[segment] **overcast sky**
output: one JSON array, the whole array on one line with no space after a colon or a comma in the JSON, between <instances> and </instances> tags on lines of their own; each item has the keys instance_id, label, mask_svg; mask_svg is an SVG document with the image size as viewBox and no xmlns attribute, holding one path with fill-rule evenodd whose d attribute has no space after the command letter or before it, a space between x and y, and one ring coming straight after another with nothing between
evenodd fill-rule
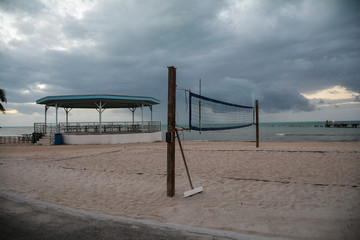
<instances>
[{"instance_id":1,"label":"overcast sky","mask_svg":"<svg viewBox=\"0 0 360 240\"><path fill-rule=\"evenodd\" d=\"M25 126L44 121L44 106L35 104L36 100L46 96L80 94L113 94L151 96L160 100L161 104L154 107L154 119L166 123L167 97L167 66L177 65L177 82L179 87L198 92L198 79L202 78L202 95L239 104L251 104L252 92L261 103L261 121L360 120L360 1L342 0L323 0L285 1L281 0L207 1L144 1L99 0L95 1L0 0L0 87L6 90L8 103L3 105L8 111L0 116L0 126ZM90 111L72 110L70 120L76 121L97 121L98 113L94 110ZM131 120L130 111L108 110L103 113L103 121ZM184 108L184 92L178 91L179 120L186 115ZM54 109L50 114L50 121L54 120ZM123 120L123 114L129 115ZM146 111L146 118L150 116Z\"/></svg>"}]
</instances>

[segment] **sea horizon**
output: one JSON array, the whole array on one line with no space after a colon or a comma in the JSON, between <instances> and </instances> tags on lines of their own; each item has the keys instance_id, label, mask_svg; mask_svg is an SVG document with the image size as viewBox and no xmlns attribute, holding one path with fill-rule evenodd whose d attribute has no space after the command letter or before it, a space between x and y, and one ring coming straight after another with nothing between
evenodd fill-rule
<instances>
[{"instance_id":1,"label":"sea horizon","mask_svg":"<svg viewBox=\"0 0 360 240\"><path fill-rule=\"evenodd\" d=\"M309 121L277 121L261 122L258 124L279 124L286 123L284 124L295 123L317 123L317 124L321 123L325 124L327 122L325 121L334 122L345 122L343 123L349 122L360 123L360 120L324 120L320 121L313 120ZM4 125L6 126L0 125L0 129L1 127L8 128L29 128L33 127L33 123L32 125L16 125L12 126ZM186 125L189 123L181 123L178 125ZM161 125L167 125L166 123L162 123ZM139 120L136 120L136 122L139 122ZM105 122L109 122L107 121L102 121ZM109 121L112 122L116 122L114 121ZM147 121L149 120L145 120L143 121ZM95 122L97 121L93 121L91 122ZM153 120L156 121L158 120Z\"/></svg>"},{"instance_id":2,"label":"sea horizon","mask_svg":"<svg viewBox=\"0 0 360 240\"><path fill-rule=\"evenodd\" d=\"M360 125L356 128L344 128L324 127L326 122L327 121L295 121L291 122L263 122L259 124L260 128L260 142L360 142ZM256 141L255 125L252 126L238 129L215 131L206 131L200 132L192 130L190 131L181 131L180 133L182 141L223 142L252 142ZM0 136L21 136L21 134L29 134L33 133L33 126L2 126L0 129ZM167 129L167 125L162 123L161 128L163 137L161 138L164 140ZM360 124L360 121L350 120L345 121L334 121L344 123L351 122ZM181 127L187 127L187 124L177 124Z\"/></svg>"}]
</instances>

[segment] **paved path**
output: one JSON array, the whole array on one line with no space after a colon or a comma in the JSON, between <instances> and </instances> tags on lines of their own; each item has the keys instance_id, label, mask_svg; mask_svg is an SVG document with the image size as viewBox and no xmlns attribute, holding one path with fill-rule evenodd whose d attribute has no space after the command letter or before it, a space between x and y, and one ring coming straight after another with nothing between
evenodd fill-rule
<instances>
[{"instance_id":1,"label":"paved path","mask_svg":"<svg viewBox=\"0 0 360 240\"><path fill-rule=\"evenodd\" d=\"M183 225L155 223L150 221L131 219L126 218L92 213L64 207L38 201L26 199L14 194L0 191L0 240L6 239L23 240L34 239L40 240L51 239L63 240L85 239L89 240L96 239L115 239L128 240L147 239L151 240L174 239L198 239L202 240L215 239L221 240L230 239L259 240L278 238L269 238L258 236L241 234L230 232L188 227Z\"/></svg>"},{"instance_id":2,"label":"paved path","mask_svg":"<svg viewBox=\"0 0 360 240\"><path fill-rule=\"evenodd\" d=\"M183 231L146 225L138 223L132 223L121 221L102 219L64 212L64 211L17 201L4 197L0 197L0 239L62 239L66 240L77 239L122 239L126 240L139 239L217 239L226 239L224 238L214 238L208 235L188 233Z\"/></svg>"}]
</instances>

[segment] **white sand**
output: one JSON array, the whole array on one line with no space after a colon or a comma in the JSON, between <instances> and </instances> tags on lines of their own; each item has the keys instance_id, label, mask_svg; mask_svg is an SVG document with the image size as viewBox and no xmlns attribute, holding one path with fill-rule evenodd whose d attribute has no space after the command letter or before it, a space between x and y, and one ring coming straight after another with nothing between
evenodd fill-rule
<instances>
[{"instance_id":1,"label":"white sand","mask_svg":"<svg viewBox=\"0 0 360 240\"><path fill-rule=\"evenodd\" d=\"M183 192L190 189L179 149L177 149L176 170L176 195L172 198L166 197L166 143L77 146L41 146L6 144L0 144L0 189L29 198L87 211L162 222L175 223L198 227L226 230L242 233L298 239L360 239L360 143L262 143L259 149L255 148L254 143L203 143L185 142L184 147L194 186L204 186L204 192L189 198L183 198Z\"/></svg>"}]
</instances>

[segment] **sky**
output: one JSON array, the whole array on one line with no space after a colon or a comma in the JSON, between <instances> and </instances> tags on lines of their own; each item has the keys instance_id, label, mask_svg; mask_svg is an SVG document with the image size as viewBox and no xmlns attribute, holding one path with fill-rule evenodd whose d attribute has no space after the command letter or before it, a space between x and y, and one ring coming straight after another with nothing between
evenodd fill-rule
<instances>
[{"instance_id":1,"label":"sky","mask_svg":"<svg viewBox=\"0 0 360 240\"><path fill-rule=\"evenodd\" d=\"M0 126L30 126L35 122L44 122L44 106L35 104L36 100L46 96L86 94L112 94L155 97L162 103L153 107L154 120L167 122L167 66L177 66L177 87L198 92L200 78L202 95L221 100L243 105L251 105L253 94L260 102L260 122L285 121L360 120L360 0L240 0L236 1L222 0L205 1L187 0L183 1L169 0L68 0L0 0L0 88L5 89L7 95L6 114L0 114ZM131 112L126 109L108 110L102 114L102 121L131 121ZM98 121L98 111L73 109L69 115L69 121ZM177 112L178 122L186 121L187 115L184 91L178 90L177 95ZM55 110L48 110L48 121L55 122ZM59 121L64 121L64 111L59 110ZM145 109L144 116L145 120L150 118L149 110ZM140 111L136 110L136 119L140 119Z\"/></svg>"}]
</instances>

